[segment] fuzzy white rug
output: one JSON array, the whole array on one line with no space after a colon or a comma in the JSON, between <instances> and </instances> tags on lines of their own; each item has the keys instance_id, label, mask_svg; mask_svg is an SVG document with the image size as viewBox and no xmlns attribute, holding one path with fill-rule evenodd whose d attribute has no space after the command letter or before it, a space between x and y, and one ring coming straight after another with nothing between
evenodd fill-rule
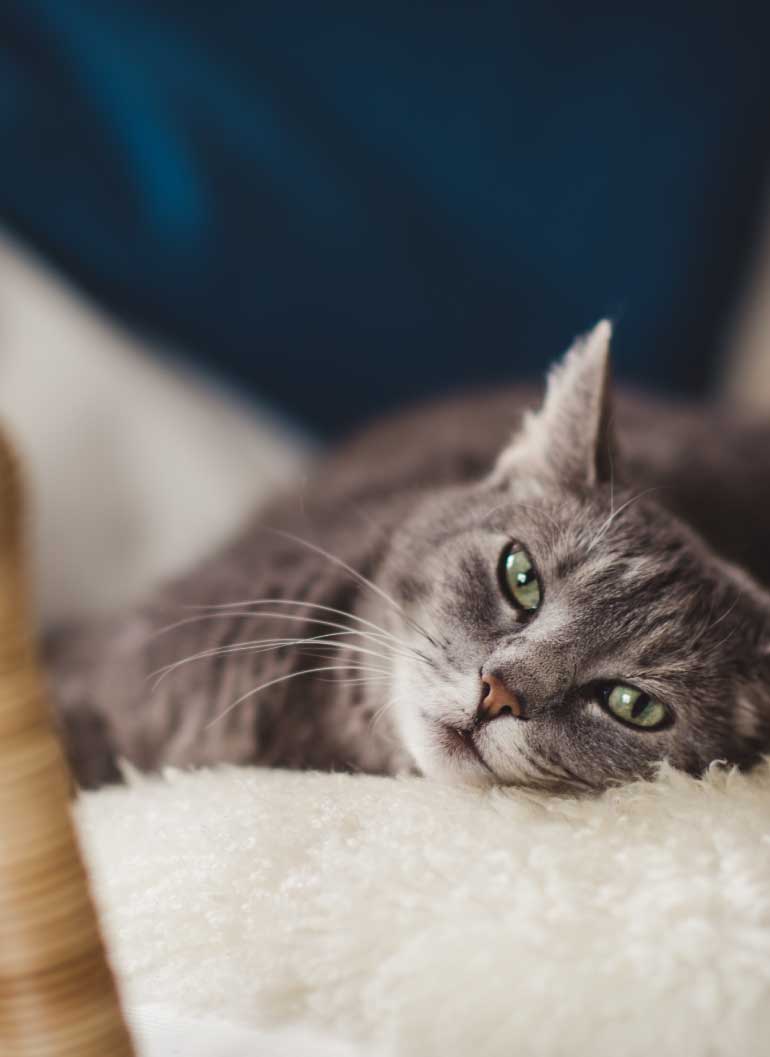
<instances>
[{"instance_id":1,"label":"fuzzy white rug","mask_svg":"<svg viewBox=\"0 0 770 1057\"><path fill-rule=\"evenodd\" d=\"M77 813L130 1008L160 1007L171 1017L221 1020L236 1028L309 1030L358 1047L356 1053L424 1057L558 1057L667 1057L765 1056L770 1050L770 763L750 777L716 771L702 783L668 772L657 783L632 785L593 801L553 800L510 790L480 791L446 787L424 781L229 769L139 782L130 788L84 796ZM226 1054L289 1053L256 1045Z\"/></svg>"}]
</instances>

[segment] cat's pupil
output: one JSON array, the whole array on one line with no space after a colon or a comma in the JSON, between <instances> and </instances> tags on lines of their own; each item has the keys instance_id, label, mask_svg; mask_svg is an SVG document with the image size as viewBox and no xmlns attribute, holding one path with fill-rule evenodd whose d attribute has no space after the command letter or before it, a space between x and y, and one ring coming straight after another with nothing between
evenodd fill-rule
<instances>
[{"instance_id":1,"label":"cat's pupil","mask_svg":"<svg viewBox=\"0 0 770 1057\"><path fill-rule=\"evenodd\" d=\"M649 699L648 695L640 694L632 705L631 714L634 719L638 718L647 708L649 703Z\"/></svg>"}]
</instances>

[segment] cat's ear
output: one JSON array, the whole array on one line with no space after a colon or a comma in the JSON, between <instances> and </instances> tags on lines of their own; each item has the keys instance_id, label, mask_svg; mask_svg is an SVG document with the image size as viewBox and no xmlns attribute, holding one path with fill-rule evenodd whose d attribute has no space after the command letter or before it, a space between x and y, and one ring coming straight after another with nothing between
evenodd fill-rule
<instances>
[{"instance_id":1,"label":"cat's ear","mask_svg":"<svg viewBox=\"0 0 770 1057\"><path fill-rule=\"evenodd\" d=\"M527 466L534 466L565 485L588 487L610 480L614 472L614 449L611 424L610 355L611 324L603 319L590 332L576 340L564 357L550 372L545 399L540 410L525 417L522 429L500 456L493 476L498 479Z\"/></svg>"}]
</instances>

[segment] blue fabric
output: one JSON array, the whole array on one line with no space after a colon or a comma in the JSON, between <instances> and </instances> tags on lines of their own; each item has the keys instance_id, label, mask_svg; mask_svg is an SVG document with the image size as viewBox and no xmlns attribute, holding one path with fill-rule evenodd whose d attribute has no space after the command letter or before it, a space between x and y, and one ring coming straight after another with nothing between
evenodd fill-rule
<instances>
[{"instance_id":1,"label":"blue fabric","mask_svg":"<svg viewBox=\"0 0 770 1057\"><path fill-rule=\"evenodd\" d=\"M624 5L388 3L372 5L176 3L166 0L1 0L0 13L0 217L125 319L189 349L199 362L269 397L312 427L330 434L391 403L439 389L525 375L541 370L572 336L604 313L616 317L619 374L673 390L702 390L714 376L721 340L748 264L770 153L770 8L767 4L649 3L636 15Z\"/></svg>"}]
</instances>

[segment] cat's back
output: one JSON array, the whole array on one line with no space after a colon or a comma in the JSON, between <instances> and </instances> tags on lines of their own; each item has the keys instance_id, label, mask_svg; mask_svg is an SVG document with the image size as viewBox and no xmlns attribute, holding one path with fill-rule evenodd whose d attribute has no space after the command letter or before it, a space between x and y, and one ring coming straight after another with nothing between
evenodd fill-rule
<instances>
[{"instance_id":1,"label":"cat's back","mask_svg":"<svg viewBox=\"0 0 770 1057\"><path fill-rule=\"evenodd\" d=\"M620 390L614 402L613 420L625 482L633 489L655 488L660 502L689 522L725 557L749 568L764 584L770 582L770 420L754 418L726 405L666 401L643 394ZM497 455L520 426L524 413L537 408L542 398L542 388L503 386L497 390L440 399L382 419L353 437L325 461L319 476L325 502L387 503L426 488L479 479L490 470Z\"/></svg>"}]
</instances>

